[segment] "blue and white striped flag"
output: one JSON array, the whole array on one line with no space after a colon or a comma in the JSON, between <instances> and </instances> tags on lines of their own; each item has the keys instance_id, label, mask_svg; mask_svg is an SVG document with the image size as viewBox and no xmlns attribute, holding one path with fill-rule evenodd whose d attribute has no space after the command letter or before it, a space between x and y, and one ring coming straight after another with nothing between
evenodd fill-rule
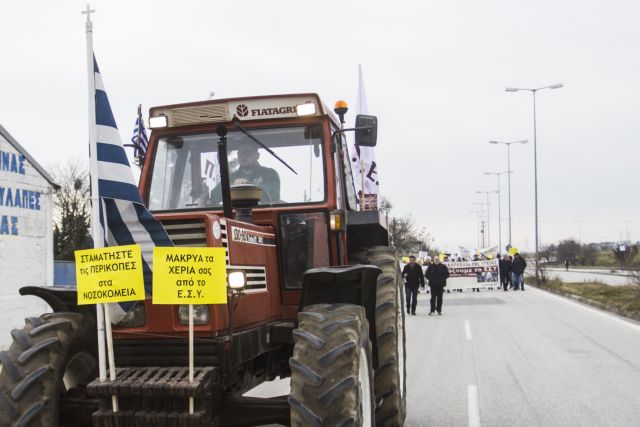
<instances>
[{"instance_id":1,"label":"blue and white striped flag","mask_svg":"<svg viewBox=\"0 0 640 427\"><path fill-rule=\"evenodd\" d=\"M141 248L146 293L150 295L152 287L152 263L154 246L174 246L161 223L155 219L143 204L128 160L121 140L94 55L94 66L97 148L98 191L100 199L100 235L104 237L104 246L139 244ZM117 307L113 307L113 323L117 322L133 304L119 303L123 309L118 312Z\"/></svg>"},{"instance_id":2,"label":"blue and white striped flag","mask_svg":"<svg viewBox=\"0 0 640 427\"><path fill-rule=\"evenodd\" d=\"M141 109L141 105L139 105L135 127L133 131L133 135L131 141L134 147L134 156L139 162L140 167L142 162L146 154L148 143L148 138L147 136Z\"/></svg>"}]
</instances>

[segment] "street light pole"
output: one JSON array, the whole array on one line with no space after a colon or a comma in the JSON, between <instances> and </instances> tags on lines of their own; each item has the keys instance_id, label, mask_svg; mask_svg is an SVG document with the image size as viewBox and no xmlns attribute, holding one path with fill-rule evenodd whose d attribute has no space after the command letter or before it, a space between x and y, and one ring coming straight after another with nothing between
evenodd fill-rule
<instances>
[{"instance_id":1,"label":"street light pole","mask_svg":"<svg viewBox=\"0 0 640 427\"><path fill-rule=\"evenodd\" d=\"M538 194L537 171L537 140L536 117L536 96L537 91L545 89L555 89L564 87L562 83L552 85L533 89L529 88L521 88L507 87L505 90L509 92L528 91L532 93L533 97L533 110L534 144L534 189L535 211L535 274L536 284L539 284L539 247L538 224Z\"/></svg>"},{"instance_id":2,"label":"street light pole","mask_svg":"<svg viewBox=\"0 0 640 427\"><path fill-rule=\"evenodd\" d=\"M498 220L499 242L499 247L498 254L503 250L502 246L501 227L502 229L501 222L501 194L500 175L504 174L509 172L484 172L485 175L496 175L498 183L498 188L496 192L498 196Z\"/></svg>"},{"instance_id":3,"label":"street light pole","mask_svg":"<svg viewBox=\"0 0 640 427\"><path fill-rule=\"evenodd\" d=\"M506 145L507 149L508 159L508 166L507 170L508 178L508 230L509 234L507 246L512 247L512 230L511 199L511 182L510 177L513 172L510 166L510 145L515 144L524 144L528 143L528 140L522 140L506 142L500 141L496 141L492 140L488 143L495 144L502 144Z\"/></svg>"},{"instance_id":4,"label":"street light pole","mask_svg":"<svg viewBox=\"0 0 640 427\"><path fill-rule=\"evenodd\" d=\"M493 192L489 191L477 191L475 192L479 194L484 193L486 194L487 202L486 201L487 210L487 224L486 222L487 228L487 248L491 248L490 235L490 214L489 209L490 203L489 198L489 194Z\"/></svg>"},{"instance_id":5,"label":"street light pole","mask_svg":"<svg viewBox=\"0 0 640 427\"><path fill-rule=\"evenodd\" d=\"M479 205L480 207L480 218L483 218L480 222L481 226L480 227L480 231L482 243L482 246L479 246L479 250L480 249L485 247L485 238L484 240L485 235L484 208L485 203L479 202L473 202L474 205Z\"/></svg>"}]
</instances>

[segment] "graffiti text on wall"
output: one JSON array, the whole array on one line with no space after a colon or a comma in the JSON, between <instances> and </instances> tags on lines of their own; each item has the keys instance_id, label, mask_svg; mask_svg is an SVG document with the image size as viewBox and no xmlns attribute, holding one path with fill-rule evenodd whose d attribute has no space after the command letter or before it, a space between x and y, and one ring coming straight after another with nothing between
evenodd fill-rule
<instances>
[{"instance_id":1,"label":"graffiti text on wall","mask_svg":"<svg viewBox=\"0 0 640 427\"><path fill-rule=\"evenodd\" d=\"M4 151L0 150L0 171L7 171L25 175L25 156L18 154Z\"/></svg>"}]
</instances>

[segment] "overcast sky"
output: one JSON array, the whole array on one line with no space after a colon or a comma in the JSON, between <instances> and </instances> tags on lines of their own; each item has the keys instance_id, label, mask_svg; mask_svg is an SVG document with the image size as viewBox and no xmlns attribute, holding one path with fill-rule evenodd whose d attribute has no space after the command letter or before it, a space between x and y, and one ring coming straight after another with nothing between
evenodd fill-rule
<instances>
[{"instance_id":1,"label":"overcast sky","mask_svg":"<svg viewBox=\"0 0 640 427\"><path fill-rule=\"evenodd\" d=\"M226 1L133 1L93 0L94 49L123 140L129 140L140 102L146 115L150 106L205 100L213 90L216 98L316 91L331 106L336 99L346 99L355 108L358 63L362 64L370 113L379 116L378 157L381 192L393 202L395 215L410 215L433 235L438 246L451 249L460 244L475 248L478 238L473 202L486 201L476 190L497 190L496 176L483 176L484 172L507 170L507 147L490 145L487 141L528 139L530 144L511 147L513 245L532 250L534 242L533 112L530 92L505 93L505 86L538 87L561 82L566 87L537 93L540 240L545 243L581 235L583 242L612 240L640 238L640 201L638 197L640 141L640 3L631 0L441 1ZM0 122L43 166L50 168L71 158L87 160L87 84L83 1L1 2ZM502 245L507 243L507 184L502 176ZM497 199L492 195L491 241L497 243Z\"/></svg>"}]
</instances>

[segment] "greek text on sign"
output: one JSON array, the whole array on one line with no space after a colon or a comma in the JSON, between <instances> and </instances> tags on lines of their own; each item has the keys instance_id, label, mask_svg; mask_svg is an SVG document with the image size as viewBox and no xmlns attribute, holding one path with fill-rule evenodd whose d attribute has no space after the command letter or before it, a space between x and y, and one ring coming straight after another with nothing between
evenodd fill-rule
<instances>
[{"instance_id":1,"label":"greek text on sign","mask_svg":"<svg viewBox=\"0 0 640 427\"><path fill-rule=\"evenodd\" d=\"M153 304L227 304L226 269L226 254L224 248L155 247L153 255Z\"/></svg>"},{"instance_id":2,"label":"greek text on sign","mask_svg":"<svg viewBox=\"0 0 640 427\"><path fill-rule=\"evenodd\" d=\"M119 302L141 300L145 297L140 245L129 245L104 248L75 251L76 270L78 293L78 304L89 304Z\"/></svg>"},{"instance_id":3,"label":"greek text on sign","mask_svg":"<svg viewBox=\"0 0 640 427\"><path fill-rule=\"evenodd\" d=\"M265 236L258 232L257 232L243 228L232 226L231 231L232 240L237 242L269 246L275 246L275 240L273 235L269 234Z\"/></svg>"}]
</instances>

